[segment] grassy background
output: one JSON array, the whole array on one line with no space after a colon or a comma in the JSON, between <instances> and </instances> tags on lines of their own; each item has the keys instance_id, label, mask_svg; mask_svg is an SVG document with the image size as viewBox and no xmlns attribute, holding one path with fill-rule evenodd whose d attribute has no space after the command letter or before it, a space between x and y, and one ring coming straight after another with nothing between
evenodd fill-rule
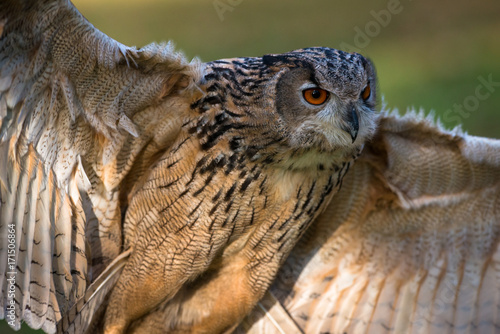
<instances>
[{"instance_id":1,"label":"grassy background","mask_svg":"<svg viewBox=\"0 0 500 334\"><path fill-rule=\"evenodd\" d=\"M379 77L379 91L388 105L404 111L409 107L423 108L427 111L434 110L449 127L462 123L465 130L474 135L500 137L500 115L496 111L500 103L500 85L474 108L462 114L453 111L454 104L474 103L476 89L481 83L478 78L492 76L492 80L500 83L500 2L496 0L473 2L465 0L362 0L343 1L333 0L305 1L301 0L279 1L253 0L169 0L147 0L143 1L119 0L76 0L75 4L95 26L126 45L142 46L153 41L171 40L190 57L199 56L203 61L239 56L260 56L267 53L278 53L309 46L325 46L337 48L347 45L356 46L357 30L371 34L358 51L374 61ZM374 19L373 12L387 11L395 3L399 13L392 14L389 23L383 27Z\"/></svg>"},{"instance_id":2,"label":"grassy background","mask_svg":"<svg viewBox=\"0 0 500 334\"><path fill-rule=\"evenodd\" d=\"M448 127L461 123L470 134L500 138L500 84L490 93L483 86L479 92L491 94L482 101L475 99L476 88L481 85L480 76L500 83L500 0L488 0L476 2L464 0L362 0L343 1L325 0L304 1L300 0L281 1L257 0L140 0L74 0L75 5L97 28L126 45L142 46L153 41L172 40L190 58L197 56L205 61L238 56L259 56L269 53L278 53L309 46L326 46L336 48L348 45L356 47L362 54L371 58L377 68L379 79L379 91L389 107L396 107L403 111L409 107L424 108L427 112L434 109ZM398 12L390 15L390 20L384 27L376 21L372 14L387 10L394 5ZM453 111L453 106L480 101L478 106L471 105L463 114ZM0 322L0 333L11 333L5 322ZM359 31L369 34L364 41L359 40ZM23 328L22 333L36 333Z\"/></svg>"}]
</instances>

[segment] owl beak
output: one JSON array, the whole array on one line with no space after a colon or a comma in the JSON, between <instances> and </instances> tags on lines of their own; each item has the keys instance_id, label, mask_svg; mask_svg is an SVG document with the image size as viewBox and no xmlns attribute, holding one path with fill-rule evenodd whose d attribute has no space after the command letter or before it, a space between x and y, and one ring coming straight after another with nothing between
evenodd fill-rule
<instances>
[{"instance_id":1,"label":"owl beak","mask_svg":"<svg viewBox=\"0 0 500 334\"><path fill-rule=\"evenodd\" d=\"M350 135L352 139L352 143L354 143L357 137L359 130L359 119L358 115L357 110L354 106L349 106L351 107L348 107L349 112L348 110L346 117L346 127L341 130L343 130L350 134Z\"/></svg>"}]
</instances>

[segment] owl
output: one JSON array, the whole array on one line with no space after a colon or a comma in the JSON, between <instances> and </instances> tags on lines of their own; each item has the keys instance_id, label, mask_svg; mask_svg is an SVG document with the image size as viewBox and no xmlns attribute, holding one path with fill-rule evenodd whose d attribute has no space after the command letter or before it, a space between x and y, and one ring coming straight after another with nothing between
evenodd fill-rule
<instances>
[{"instance_id":1,"label":"owl","mask_svg":"<svg viewBox=\"0 0 500 334\"><path fill-rule=\"evenodd\" d=\"M1 211L3 244L2 255L3 316L17 328L21 319L48 332L83 331L96 320L105 333L126 333L132 323L161 305L174 310L194 282L209 282L211 293L219 296L202 300L205 310L182 304L188 315L179 318L173 329L182 329L187 321L191 332L231 332L263 296L295 244L341 186L346 173L375 129L376 78L372 64L362 56L326 48L311 48L253 58L224 59L204 64L197 62L188 63L168 45L151 45L139 50L122 46L93 28L69 2L56 0L47 2L7 1L2 4L2 128ZM66 319L64 315L83 314L78 303L86 305L93 318ZM89 284L97 284L101 297L89 295ZM102 303L98 298L107 298L102 316L96 316ZM89 307L89 300L95 300L96 306Z\"/></svg>"},{"instance_id":2,"label":"owl","mask_svg":"<svg viewBox=\"0 0 500 334\"><path fill-rule=\"evenodd\" d=\"M394 112L385 112L380 116L377 132L344 179L342 189L335 195L327 208L308 230L286 261L269 291L258 306L243 322L235 333L498 333L500 324L500 141L468 135L459 129L447 131L430 116L414 112L401 116ZM150 314L150 324L157 322L159 314Z\"/></svg>"},{"instance_id":3,"label":"owl","mask_svg":"<svg viewBox=\"0 0 500 334\"><path fill-rule=\"evenodd\" d=\"M16 329L22 320L49 333L157 333L288 332L424 331L443 324L459 328L464 318L455 315L457 308L478 315L496 300L492 292L496 283L494 255L498 209L498 143L446 131L417 115L376 114L376 78L373 66L364 56L326 48L310 48L260 57L224 59L207 63L189 62L169 44L152 44L141 49L126 47L95 29L68 1L56 0L41 2L7 0L0 5L0 247L1 317ZM446 312L435 313L435 297L443 280L456 296ZM486 316L466 318L477 327L490 325ZM470 301L471 292L493 298ZM464 219L462 224L449 217Z\"/></svg>"}]
</instances>

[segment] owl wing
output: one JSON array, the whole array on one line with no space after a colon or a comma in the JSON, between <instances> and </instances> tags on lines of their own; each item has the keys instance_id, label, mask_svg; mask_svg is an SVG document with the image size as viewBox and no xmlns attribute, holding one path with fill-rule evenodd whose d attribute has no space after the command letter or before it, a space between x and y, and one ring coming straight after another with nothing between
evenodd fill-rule
<instances>
[{"instance_id":1,"label":"owl wing","mask_svg":"<svg viewBox=\"0 0 500 334\"><path fill-rule=\"evenodd\" d=\"M383 115L378 132L344 180L342 189L296 247L278 276L270 291L287 311L290 318L306 333L497 333L500 328L500 141L469 136L458 132L447 132L421 116L412 114L405 116ZM277 333L281 331L266 317L255 316L257 310L243 324L250 333Z\"/></svg>"},{"instance_id":2,"label":"owl wing","mask_svg":"<svg viewBox=\"0 0 500 334\"><path fill-rule=\"evenodd\" d=\"M36 1L2 0L0 4L0 287L0 319L6 319L13 328L18 329L22 319L34 328L41 328L50 333L55 332L57 323L85 294L87 287L121 251L120 208L118 190L126 175L136 165L137 158L164 144L180 127L181 117L175 113L192 92L201 72L197 62L189 63L169 45L150 45L139 50L120 44L94 28L67 0Z\"/></svg>"}]
</instances>

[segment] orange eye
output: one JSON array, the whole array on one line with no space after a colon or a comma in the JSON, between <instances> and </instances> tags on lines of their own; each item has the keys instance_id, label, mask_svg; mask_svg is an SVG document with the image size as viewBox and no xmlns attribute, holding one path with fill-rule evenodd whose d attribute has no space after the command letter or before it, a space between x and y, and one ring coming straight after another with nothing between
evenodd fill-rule
<instances>
[{"instance_id":1,"label":"orange eye","mask_svg":"<svg viewBox=\"0 0 500 334\"><path fill-rule=\"evenodd\" d=\"M367 85L361 93L360 96L361 94L362 99L366 101L370 96L371 94L371 89L369 84L367 84Z\"/></svg>"},{"instance_id":2,"label":"orange eye","mask_svg":"<svg viewBox=\"0 0 500 334\"><path fill-rule=\"evenodd\" d=\"M305 89L303 92L303 96L305 100L309 103L313 105L320 105L324 103L327 99L329 95L329 93L325 90L315 87L317 88L313 88Z\"/></svg>"}]
</instances>

